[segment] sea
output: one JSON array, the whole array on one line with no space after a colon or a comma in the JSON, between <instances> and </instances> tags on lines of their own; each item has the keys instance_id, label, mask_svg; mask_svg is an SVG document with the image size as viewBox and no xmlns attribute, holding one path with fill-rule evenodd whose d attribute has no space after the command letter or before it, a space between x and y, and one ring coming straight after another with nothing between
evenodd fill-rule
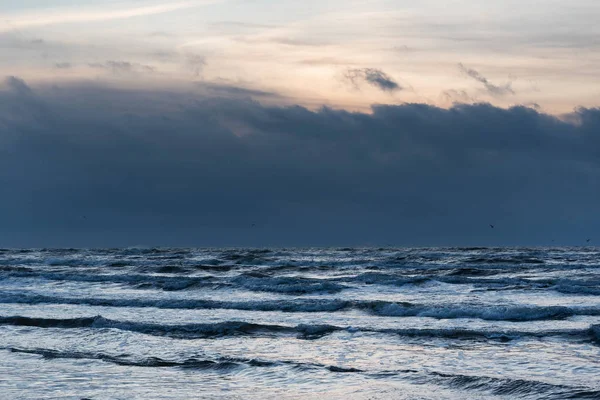
<instances>
[{"instance_id":1,"label":"sea","mask_svg":"<svg viewBox=\"0 0 600 400\"><path fill-rule=\"evenodd\" d=\"M257 249L228 248L0 249L0 399L481 399L600 399L600 248L587 247L565 248L287 248Z\"/></svg>"}]
</instances>

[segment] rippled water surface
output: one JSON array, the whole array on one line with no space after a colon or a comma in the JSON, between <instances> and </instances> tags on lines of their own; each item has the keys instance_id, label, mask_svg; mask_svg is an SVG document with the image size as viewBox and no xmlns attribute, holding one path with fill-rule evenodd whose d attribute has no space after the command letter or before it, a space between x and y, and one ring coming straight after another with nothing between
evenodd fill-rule
<instances>
[{"instance_id":1,"label":"rippled water surface","mask_svg":"<svg viewBox=\"0 0 600 400\"><path fill-rule=\"evenodd\" d=\"M495 249L479 248L434 248L428 249L188 249L16 250L0 250L0 397L8 399L134 399L293 399L297 398L368 399L600 399L600 250L592 248Z\"/></svg>"}]
</instances>

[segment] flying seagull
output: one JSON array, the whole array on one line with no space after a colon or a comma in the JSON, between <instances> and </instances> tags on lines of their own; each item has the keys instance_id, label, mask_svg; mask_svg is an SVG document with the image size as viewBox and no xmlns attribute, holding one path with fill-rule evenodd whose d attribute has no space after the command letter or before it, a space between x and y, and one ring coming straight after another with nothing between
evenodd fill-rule
<instances>
[{"instance_id":1,"label":"flying seagull","mask_svg":"<svg viewBox=\"0 0 600 400\"><path fill-rule=\"evenodd\" d=\"M494 229L494 225L492 224L488 225L493 229Z\"/></svg>"},{"instance_id":2,"label":"flying seagull","mask_svg":"<svg viewBox=\"0 0 600 400\"><path fill-rule=\"evenodd\" d=\"M591 239L588 238L586 241L586 243L589 243Z\"/></svg>"}]
</instances>

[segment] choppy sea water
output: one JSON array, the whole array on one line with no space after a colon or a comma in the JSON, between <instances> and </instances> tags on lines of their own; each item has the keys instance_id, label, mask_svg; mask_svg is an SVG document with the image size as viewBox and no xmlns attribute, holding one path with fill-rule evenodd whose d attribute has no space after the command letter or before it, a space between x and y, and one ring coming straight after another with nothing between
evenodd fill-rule
<instances>
[{"instance_id":1,"label":"choppy sea water","mask_svg":"<svg viewBox=\"0 0 600 400\"><path fill-rule=\"evenodd\" d=\"M485 248L434 248L428 249L184 249L30 250L0 250L0 397L4 399L191 399L326 399L600 399L600 249L584 248L489 249Z\"/></svg>"}]
</instances>

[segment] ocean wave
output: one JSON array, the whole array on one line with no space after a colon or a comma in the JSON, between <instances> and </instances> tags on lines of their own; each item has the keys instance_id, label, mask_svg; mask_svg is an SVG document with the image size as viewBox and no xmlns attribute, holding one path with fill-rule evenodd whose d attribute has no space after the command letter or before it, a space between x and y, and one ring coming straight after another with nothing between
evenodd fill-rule
<instances>
[{"instance_id":1,"label":"ocean wave","mask_svg":"<svg viewBox=\"0 0 600 400\"><path fill-rule=\"evenodd\" d=\"M106 283L127 284L135 287L144 288L152 288L161 289L167 291L174 291L186 289L193 287L204 287L213 285L217 283L212 276L204 277L181 277L153 275L135 274L94 274L55 272L12 272L4 275L5 278L35 278L45 280L60 282L69 282Z\"/></svg>"},{"instance_id":2,"label":"ocean wave","mask_svg":"<svg viewBox=\"0 0 600 400\"><path fill-rule=\"evenodd\" d=\"M585 285L568 283L561 283L552 288L560 293L580 295L600 296L600 287L595 282L589 285Z\"/></svg>"},{"instance_id":3,"label":"ocean wave","mask_svg":"<svg viewBox=\"0 0 600 400\"><path fill-rule=\"evenodd\" d=\"M542 259L525 255L517 255L519 256L509 257L485 256L470 257L462 261L463 262L469 264L497 264L508 265L531 264L543 264L546 262Z\"/></svg>"},{"instance_id":4,"label":"ocean wave","mask_svg":"<svg viewBox=\"0 0 600 400\"><path fill-rule=\"evenodd\" d=\"M427 317L437 319L455 319L464 318L494 321L508 321L519 322L543 320L560 320L575 316L600 316L600 307L533 306L508 305L502 306L457 304L452 306L422 304L373 300L311 299L239 301L164 299L71 298L36 295L27 295L11 294L0 297L0 303L11 304L65 304L116 307L163 308L168 309L227 309L249 311L276 311L288 313L301 312L310 313L335 312L349 310L358 310L381 317Z\"/></svg>"},{"instance_id":5,"label":"ocean wave","mask_svg":"<svg viewBox=\"0 0 600 400\"><path fill-rule=\"evenodd\" d=\"M167 291L176 291L207 288L237 287L256 292L267 292L293 295L319 293L337 293L347 287L333 280L297 277L287 277L253 276L249 274L244 274L233 277L205 276L195 277L135 274L89 274L77 273L12 271L0 276L6 278L33 278L61 282L111 283L128 285L138 289L155 289Z\"/></svg>"},{"instance_id":6,"label":"ocean wave","mask_svg":"<svg viewBox=\"0 0 600 400\"><path fill-rule=\"evenodd\" d=\"M513 398L542 398L548 400L583 399L600 399L600 389L592 387L570 386L523 379L492 377L410 369L405 369L386 371L371 371L347 366L329 365L321 363L310 363L291 360L272 360L248 359L233 357L203 358L193 357L180 360L165 359L158 357L135 358L128 355L114 355L96 352L63 351L59 350L38 348L33 349L9 347L2 349L15 353L35 355L48 359L80 359L95 360L128 367L153 368L178 368L227 374L232 373L242 368L262 368L289 367L302 371L311 371L315 369L325 370L333 374L358 374L371 379L386 379L393 376L418 384L432 384L466 391Z\"/></svg>"},{"instance_id":7,"label":"ocean wave","mask_svg":"<svg viewBox=\"0 0 600 400\"><path fill-rule=\"evenodd\" d=\"M109 283L126 285L141 290L152 290L172 291L235 288L256 292L266 292L293 295L305 295L325 293L338 293L346 289L360 285L377 285L392 286L419 285L434 282L457 285L472 285L477 290L495 291L500 290L554 290L562 293L591 296L600 296L600 279L584 279L554 278L540 279L513 277L489 277L485 274L478 276L468 276L467 269L455 270L444 270L443 273L431 275L425 274L416 275L396 274L380 272L363 272L353 276L315 278L300 276L279 276L263 271L254 271L232 276L215 275L188 276L187 267L167 265L152 268L166 275L131 273L105 274L96 273L35 271L28 267L8 266L0 266L0 279L36 279L59 282ZM214 273L219 267L211 267ZM178 270L182 275L175 275ZM471 270L470 275L476 274Z\"/></svg>"},{"instance_id":8,"label":"ocean wave","mask_svg":"<svg viewBox=\"0 0 600 400\"><path fill-rule=\"evenodd\" d=\"M427 377L427 382L433 381L437 384L463 390L474 391L486 393L496 396L507 396L511 398L541 398L549 400L582 399L596 399L600 398L600 390L588 388L553 384L531 380L476 376L435 372L430 372Z\"/></svg>"},{"instance_id":9,"label":"ocean wave","mask_svg":"<svg viewBox=\"0 0 600 400\"><path fill-rule=\"evenodd\" d=\"M590 333L592 337L592 338L596 343L600 345L600 325L592 325L590 328Z\"/></svg>"},{"instance_id":10,"label":"ocean wave","mask_svg":"<svg viewBox=\"0 0 600 400\"><path fill-rule=\"evenodd\" d=\"M513 321L517 322L524 321L565 319L574 315L579 315L583 310L559 306L543 307L521 306L471 306L467 305L459 306L438 306L420 305L409 303L371 302L366 304L361 304L360 307L364 307L367 311L379 316L398 317L428 317L438 319L474 318L495 321ZM600 311L595 309L589 311L595 314Z\"/></svg>"},{"instance_id":11,"label":"ocean wave","mask_svg":"<svg viewBox=\"0 0 600 400\"><path fill-rule=\"evenodd\" d=\"M229 370L241 366L241 363L224 360L209 360L192 358L181 361L175 361L167 360L157 357L152 357L140 359L133 359L125 355L115 356L101 353L66 351L61 351L50 349L38 349L6 348L4 349L14 353L31 354L42 356L45 359L80 359L97 360L123 366L128 366L152 368L178 367L187 369L210 370ZM259 366L258 364L253 366Z\"/></svg>"},{"instance_id":12,"label":"ocean wave","mask_svg":"<svg viewBox=\"0 0 600 400\"><path fill-rule=\"evenodd\" d=\"M361 333L372 333L414 338L435 339L478 340L505 342L522 339L535 339L551 337L558 337L600 344L600 325L593 325L588 329L533 331L503 330L477 330L462 328L435 329L427 328L422 329L414 328L400 329L386 328L356 327L352 326L344 327L322 324L302 324L295 326L289 326L255 323L240 321L228 321L216 323L189 324L177 325L144 323L128 321L111 320L98 315L93 317L72 318L66 319L39 318L20 316L0 316L0 325L26 326L31 327L73 329L79 328L102 329L114 329L156 336L165 336L178 339L204 339L234 336L294 336L299 339L311 340L320 338L336 332Z\"/></svg>"},{"instance_id":13,"label":"ocean wave","mask_svg":"<svg viewBox=\"0 0 600 400\"><path fill-rule=\"evenodd\" d=\"M347 300L325 299L266 300L246 301L230 301L195 299L145 299L133 298L129 299L119 298L85 298L14 294L0 296L0 303L11 304L62 304L117 307L152 308L177 309L229 309L247 311L269 311L292 312L334 312L351 308L352 302Z\"/></svg>"},{"instance_id":14,"label":"ocean wave","mask_svg":"<svg viewBox=\"0 0 600 400\"><path fill-rule=\"evenodd\" d=\"M259 368L285 366L308 370L317 368L327 370L331 372L352 373L364 372L360 369L316 363L300 362L289 360L277 360L273 361L258 359L251 359L235 357L199 358L195 357L182 360L170 360L157 357L134 358L128 355L113 355L94 352L64 351L52 349L35 348L31 349L11 347L1 349L15 353L38 355L46 359L82 359L97 360L119 365L148 368L175 368L205 370L217 370L226 372L244 367L254 367Z\"/></svg>"},{"instance_id":15,"label":"ocean wave","mask_svg":"<svg viewBox=\"0 0 600 400\"><path fill-rule=\"evenodd\" d=\"M21 316L0 316L0 325L26 326L44 328L83 328L104 329L109 328L156 336L166 336L179 339L192 339L211 338L231 336L265 336L270 336L286 334L292 334L301 339L316 339L343 328L327 325L299 325L295 327L254 323L239 321L229 321L217 323L169 325L112 320L100 316L64 319L36 318Z\"/></svg>"},{"instance_id":16,"label":"ocean wave","mask_svg":"<svg viewBox=\"0 0 600 400\"><path fill-rule=\"evenodd\" d=\"M232 279L233 283L239 286L252 291L260 291L276 293L291 294L296 294L329 293L336 293L341 291L347 287L331 280L299 277L275 277L260 275L243 274Z\"/></svg>"},{"instance_id":17,"label":"ocean wave","mask_svg":"<svg viewBox=\"0 0 600 400\"><path fill-rule=\"evenodd\" d=\"M430 328L419 329L415 328L403 329L385 329L377 330L376 332L396 335L404 337L433 338L461 340L478 340L504 342L508 342L523 339L537 339L553 337L558 337L566 340L571 339L579 341L590 341L593 343L598 341L597 334L593 325L588 329L555 330L537 331L499 330L478 330L463 328L429 329Z\"/></svg>"}]
</instances>

